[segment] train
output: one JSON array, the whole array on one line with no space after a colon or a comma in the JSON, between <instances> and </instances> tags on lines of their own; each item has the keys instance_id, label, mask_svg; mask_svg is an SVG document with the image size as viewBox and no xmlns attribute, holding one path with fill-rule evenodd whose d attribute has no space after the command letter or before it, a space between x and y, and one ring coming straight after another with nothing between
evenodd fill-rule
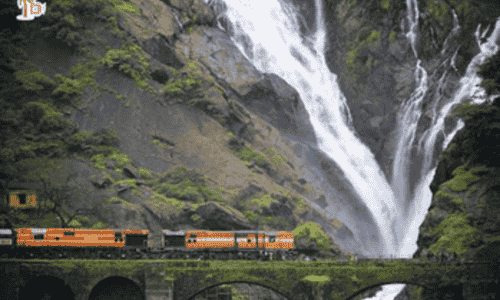
<instances>
[{"instance_id":1,"label":"train","mask_svg":"<svg viewBox=\"0 0 500 300\"><path fill-rule=\"evenodd\" d=\"M295 247L294 233L283 231L273 231L239 230L235 231L185 230L174 231L165 229L161 230L161 245L155 245L149 240L150 230L94 229L68 228L5 228L0 230L0 258L28 259L32 258L55 259L71 258L86 259L192 259L203 260L207 259L226 260L240 259L257 260L296 260L303 251ZM307 259L314 258L314 253L306 252Z\"/></svg>"}]
</instances>

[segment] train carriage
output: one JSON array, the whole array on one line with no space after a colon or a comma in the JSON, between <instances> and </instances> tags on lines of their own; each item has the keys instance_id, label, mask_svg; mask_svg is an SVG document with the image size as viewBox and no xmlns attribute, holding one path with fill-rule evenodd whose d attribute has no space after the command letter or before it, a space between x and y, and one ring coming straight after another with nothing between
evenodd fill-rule
<instances>
[{"instance_id":1,"label":"train carriage","mask_svg":"<svg viewBox=\"0 0 500 300\"><path fill-rule=\"evenodd\" d=\"M277 232L249 230L225 231L199 230L195 229L178 231L162 230L160 248L153 249L152 244L148 244L149 230L93 229L67 228L20 228L15 230L5 229L0 229L0 242L12 248L16 248L17 254L21 253L21 257L52 257L115 258L119 257L136 258L146 257L153 258L187 258L210 259L268 259L274 257L278 259L290 258L295 255L293 233L281 231Z\"/></svg>"},{"instance_id":2,"label":"train carriage","mask_svg":"<svg viewBox=\"0 0 500 300\"><path fill-rule=\"evenodd\" d=\"M124 248L147 247L147 239L150 232L146 230L130 230L104 229L97 230L93 229L67 228L21 228L17 230L17 245L22 246L57 247L117 247Z\"/></svg>"},{"instance_id":3,"label":"train carriage","mask_svg":"<svg viewBox=\"0 0 500 300\"><path fill-rule=\"evenodd\" d=\"M89 258L95 256L101 256L116 257L121 254L125 255L136 249L144 250L147 246L149 231L143 230L91 229L69 228L20 228L16 230L17 241L16 244L21 256L26 257L48 256L67 257L80 257Z\"/></svg>"}]
</instances>

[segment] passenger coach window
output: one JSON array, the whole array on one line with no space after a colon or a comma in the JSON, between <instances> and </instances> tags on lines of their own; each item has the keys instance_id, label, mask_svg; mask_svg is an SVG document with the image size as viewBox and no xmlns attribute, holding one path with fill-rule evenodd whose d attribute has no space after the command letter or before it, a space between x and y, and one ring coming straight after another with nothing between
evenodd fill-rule
<instances>
[{"instance_id":1,"label":"passenger coach window","mask_svg":"<svg viewBox=\"0 0 500 300\"><path fill-rule=\"evenodd\" d=\"M44 234L35 234L34 237L35 240L43 240L44 238Z\"/></svg>"},{"instance_id":2,"label":"passenger coach window","mask_svg":"<svg viewBox=\"0 0 500 300\"><path fill-rule=\"evenodd\" d=\"M75 234L75 232L64 232L64 236L74 236Z\"/></svg>"}]
</instances>

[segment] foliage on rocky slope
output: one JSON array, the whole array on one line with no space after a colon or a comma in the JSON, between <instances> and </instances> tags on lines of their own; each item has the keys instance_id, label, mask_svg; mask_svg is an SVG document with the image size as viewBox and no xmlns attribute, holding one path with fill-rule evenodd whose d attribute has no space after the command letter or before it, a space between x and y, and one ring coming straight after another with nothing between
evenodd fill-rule
<instances>
[{"instance_id":1,"label":"foliage on rocky slope","mask_svg":"<svg viewBox=\"0 0 500 300\"><path fill-rule=\"evenodd\" d=\"M461 258L484 260L497 260L500 255L498 251L500 239L500 223L497 218L500 211L498 203L500 186L498 179L500 175L500 165L498 159L500 152L500 97L491 102L487 101L478 105L467 102L457 108L455 115L463 119L466 127L459 131L441 157L434 180L431 185L434 196L427 216L420 229L420 235L417 243L419 247L414 257L426 256L428 252L437 256L442 255ZM483 77L482 86L486 88L487 96L495 95L500 85L499 74L499 63L500 54L496 54L488 59L481 67L478 73Z\"/></svg>"},{"instance_id":2,"label":"foliage on rocky slope","mask_svg":"<svg viewBox=\"0 0 500 300\"><path fill-rule=\"evenodd\" d=\"M188 228L223 229L256 228L278 230L292 230L306 220L319 218L304 198L320 197L321 188L314 188L307 169L293 151L283 152L281 133L244 107L243 102L252 107L252 101L264 101L270 96L282 107L278 112L288 114L282 128L298 128L307 133L307 126L296 126L294 114L305 113L301 103L280 94L279 88L286 84L278 78L260 74L247 63L247 73L225 76L222 61L232 62L223 56L213 62L213 52L201 53L198 39L208 33L228 44L225 49L238 62L242 57L222 34L213 28L215 15L202 1L141 1L47 0L47 13L35 22L15 22L16 8L12 5L2 11L2 17L12 21L12 26L2 30L2 47L0 104L1 108L0 174L2 199L6 198L11 183L44 180L50 189L65 192L65 201L59 216L53 210L13 212L16 226L61 226L61 216L66 226L99 228L112 227L149 228L156 243L162 228ZM337 219L324 220L331 232L343 227ZM46 202L52 194L42 188L39 199ZM321 242L335 248L332 238Z\"/></svg>"}]
</instances>

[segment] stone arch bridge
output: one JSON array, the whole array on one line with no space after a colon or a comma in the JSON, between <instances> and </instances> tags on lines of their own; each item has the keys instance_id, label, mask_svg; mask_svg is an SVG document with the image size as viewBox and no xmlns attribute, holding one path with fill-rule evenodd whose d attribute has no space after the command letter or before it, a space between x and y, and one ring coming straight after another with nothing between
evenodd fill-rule
<instances>
[{"instance_id":1,"label":"stone arch bridge","mask_svg":"<svg viewBox=\"0 0 500 300\"><path fill-rule=\"evenodd\" d=\"M319 261L311 262L294 262L274 261L268 262L250 261L134 260L0 260L0 300L18 300L33 299L33 293L39 293L42 300L45 294L54 295L51 299L59 299L57 295L62 295L64 300L134 299L151 300L190 300L203 291L227 283L250 283L269 288L291 300L300 299L350 299L364 291L384 284L401 283L417 285L423 287L426 294L437 299L499 299L500 293L496 293L500 276L500 266L499 262L439 263L400 259L384 260L375 259L354 262ZM104 290L108 298L102 296Z\"/></svg>"}]
</instances>

